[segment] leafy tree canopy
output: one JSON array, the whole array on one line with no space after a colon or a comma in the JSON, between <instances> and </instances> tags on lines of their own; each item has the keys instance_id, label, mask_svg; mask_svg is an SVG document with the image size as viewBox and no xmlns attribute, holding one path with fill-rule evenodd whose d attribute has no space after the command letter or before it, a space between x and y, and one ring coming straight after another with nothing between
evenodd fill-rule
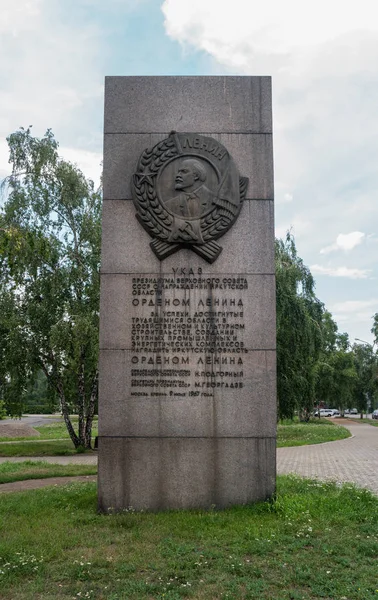
<instances>
[{"instance_id":1,"label":"leafy tree canopy","mask_svg":"<svg viewBox=\"0 0 378 600\"><path fill-rule=\"evenodd\" d=\"M75 165L61 159L58 154L58 145L50 129L42 139L33 136L30 129L21 129L8 137L12 174L7 180L6 198L0 216L0 274L1 278L0 301L6 310L1 313L0 326L7 334L0 351L8 353L8 364L3 367L3 394L14 403L34 373L42 370L50 386L58 395L67 427L75 446L90 447L92 420L97 400L100 236L100 194ZM78 430L74 430L69 415L73 410L79 414Z\"/></svg>"},{"instance_id":2,"label":"leafy tree canopy","mask_svg":"<svg viewBox=\"0 0 378 600\"><path fill-rule=\"evenodd\" d=\"M293 418L295 411L308 413L312 410L314 402L314 366L319 355L321 347L321 323L324 309L322 304L315 295L313 277L297 253L293 236L289 232L284 240L277 239L275 246L276 279L277 335L277 371L278 415L280 419L287 418Z\"/></svg>"}]
</instances>

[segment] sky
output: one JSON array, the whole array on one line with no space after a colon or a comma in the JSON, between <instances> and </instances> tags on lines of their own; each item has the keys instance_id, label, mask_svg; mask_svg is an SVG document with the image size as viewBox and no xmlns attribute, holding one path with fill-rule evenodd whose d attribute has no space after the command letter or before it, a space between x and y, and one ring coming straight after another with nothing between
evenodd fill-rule
<instances>
[{"instance_id":1,"label":"sky","mask_svg":"<svg viewBox=\"0 0 378 600\"><path fill-rule=\"evenodd\" d=\"M372 315L378 311L378 7L376 0L284 0L231 0L62 0L0 0L0 179L9 173L6 137L21 126L33 126L34 135L41 136L50 127L59 141L61 156L78 164L86 176L98 182L101 175L104 77L110 75L271 75L273 87L273 134L275 173L276 235L282 238L289 229L294 235L298 252L315 277L317 295L336 320L340 332L348 332L352 344L356 338L372 344Z\"/></svg>"}]
</instances>

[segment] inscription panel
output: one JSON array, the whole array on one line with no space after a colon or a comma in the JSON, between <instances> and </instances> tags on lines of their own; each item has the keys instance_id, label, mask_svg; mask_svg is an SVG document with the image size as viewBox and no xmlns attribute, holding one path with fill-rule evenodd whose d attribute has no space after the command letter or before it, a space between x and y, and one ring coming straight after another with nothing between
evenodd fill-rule
<instances>
[{"instance_id":1,"label":"inscription panel","mask_svg":"<svg viewBox=\"0 0 378 600\"><path fill-rule=\"evenodd\" d=\"M171 273L117 275L113 274L103 275L102 299L106 303L109 326L102 328L110 334L101 338L103 373L101 384L109 399L106 414L101 414L101 435L197 437L230 436L275 436L275 420L263 418L267 410L271 414L275 412L275 382L274 323L264 317L264 306L274 300L274 279L273 275L205 274L199 266L189 268L173 267ZM115 426L111 416L115 411L119 417Z\"/></svg>"},{"instance_id":2,"label":"inscription panel","mask_svg":"<svg viewBox=\"0 0 378 600\"><path fill-rule=\"evenodd\" d=\"M247 349L275 349L275 330L271 315L265 311L266 304L274 302L275 290L274 275L260 275L216 274L203 276L196 266L191 269L172 269L172 273L162 274L123 275L102 274L102 311L104 326L101 331L100 344L102 348L134 349L137 355L162 356L171 354L182 358L186 356L231 354L242 355ZM163 366L172 366L172 357L169 362L162 362ZM146 360L134 363L146 367Z\"/></svg>"},{"instance_id":3,"label":"inscription panel","mask_svg":"<svg viewBox=\"0 0 378 600\"><path fill-rule=\"evenodd\" d=\"M135 368L132 358L135 354L129 350L102 350L100 364L104 374L100 381L100 393L107 393L108 401L106 409L100 411L100 435L106 435L126 437L154 436L184 437L270 437L275 435L275 420L266 417L275 414L275 360L274 351L250 351L242 357L243 365L228 365L228 370L234 373L242 371L243 388L215 384L224 382L228 377L218 377L215 373L221 369L207 365L207 374L196 376L196 367L191 358L185 368L177 368L175 375L164 373L155 377L155 381L167 379L178 381L183 380L189 387L177 387L169 388L149 385L145 387L132 387L130 374ZM144 372L156 369L145 367ZM181 372L190 370L190 376ZM195 387L200 381L201 387ZM117 413L117 421L113 419ZM169 370L162 367L161 371Z\"/></svg>"}]
</instances>

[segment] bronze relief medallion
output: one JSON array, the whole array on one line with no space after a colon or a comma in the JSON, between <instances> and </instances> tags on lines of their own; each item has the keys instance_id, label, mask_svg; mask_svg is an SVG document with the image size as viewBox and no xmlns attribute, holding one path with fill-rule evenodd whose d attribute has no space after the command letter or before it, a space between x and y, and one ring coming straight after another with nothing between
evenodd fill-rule
<instances>
[{"instance_id":1,"label":"bronze relief medallion","mask_svg":"<svg viewBox=\"0 0 378 600\"><path fill-rule=\"evenodd\" d=\"M149 234L154 238L150 245L157 257L162 260L184 247L189 248L210 263L214 263L223 248L215 241L230 229L237 218L247 191L248 178L240 177L234 161L224 146L212 138L197 134L172 132L169 137L160 142L151 149L146 149L140 157L136 172L132 178L133 201L137 210L137 218Z\"/></svg>"}]
</instances>

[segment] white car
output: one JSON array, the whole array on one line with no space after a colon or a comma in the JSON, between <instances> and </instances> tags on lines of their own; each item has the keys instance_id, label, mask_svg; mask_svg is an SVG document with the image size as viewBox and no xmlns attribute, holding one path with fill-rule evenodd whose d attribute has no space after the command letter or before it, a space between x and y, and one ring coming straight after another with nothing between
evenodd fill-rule
<instances>
[{"instance_id":1,"label":"white car","mask_svg":"<svg viewBox=\"0 0 378 600\"><path fill-rule=\"evenodd\" d=\"M341 415L339 411L340 410L334 409L332 411L333 414L330 416L335 417L341 417Z\"/></svg>"},{"instance_id":2,"label":"white car","mask_svg":"<svg viewBox=\"0 0 378 600\"><path fill-rule=\"evenodd\" d=\"M320 412L320 417L332 417L333 415L333 410L335 409L319 409L321 410L318 412L319 411L315 411L314 416L319 416L319 413Z\"/></svg>"}]
</instances>

